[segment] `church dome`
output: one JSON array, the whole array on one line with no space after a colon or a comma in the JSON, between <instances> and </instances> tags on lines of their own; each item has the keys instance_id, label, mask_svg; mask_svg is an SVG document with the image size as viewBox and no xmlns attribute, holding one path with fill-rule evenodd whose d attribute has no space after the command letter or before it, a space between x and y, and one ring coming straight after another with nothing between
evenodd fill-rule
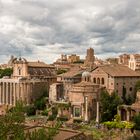
<instances>
[{"instance_id":1,"label":"church dome","mask_svg":"<svg viewBox=\"0 0 140 140\"><path fill-rule=\"evenodd\" d=\"M86 71L82 73L82 77L90 77L90 73L87 71Z\"/></svg>"}]
</instances>

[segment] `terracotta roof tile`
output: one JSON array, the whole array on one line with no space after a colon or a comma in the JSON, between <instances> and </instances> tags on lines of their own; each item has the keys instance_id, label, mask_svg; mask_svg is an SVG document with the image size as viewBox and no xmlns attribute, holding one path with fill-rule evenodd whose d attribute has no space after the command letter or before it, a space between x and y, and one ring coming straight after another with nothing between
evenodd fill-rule
<instances>
[{"instance_id":1,"label":"terracotta roof tile","mask_svg":"<svg viewBox=\"0 0 140 140\"><path fill-rule=\"evenodd\" d=\"M80 68L73 68L67 72L60 75L58 76L67 77L73 77L78 75L82 75L82 73L86 70L84 70Z\"/></svg>"},{"instance_id":2,"label":"terracotta roof tile","mask_svg":"<svg viewBox=\"0 0 140 140\"><path fill-rule=\"evenodd\" d=\"M28 66L31 67L51 67L49 65L43 62L38 61L36 62L28 62Z\"/></svg>"},{"instance_id":3,"label":"terracotta roof tile","mask_svg":"<svg viewBox=\"0 0 140 140\"><path fill-rule=\"evenodd\" d=\"M135 71L132 70L126 66L116 64L114 65L108 65L100 66L101 69L105 72L112 76L117 77L128 77L126 76L131 77L140 77L140 74Z\"/></svg>"}]
</instances>

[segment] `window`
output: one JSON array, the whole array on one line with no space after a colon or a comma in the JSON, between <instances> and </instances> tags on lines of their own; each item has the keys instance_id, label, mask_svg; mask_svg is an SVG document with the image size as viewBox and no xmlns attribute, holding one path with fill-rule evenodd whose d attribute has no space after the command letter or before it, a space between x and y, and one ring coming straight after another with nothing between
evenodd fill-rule
<instances>
[{"instance_id":1,"label":"window","mask_svg":"<svg viewBox=\"0 0 140 140\"><path fill-rule=\"evenodd\" d=\"M22 68L18 67L18 75L21 75L21 69Z\"/></svg>"},{"instance_id":2,"label":"window","mask_svg":"<svg viewBox=\"0 0 140 140\"><path fill-rule=\"evenodd\" d=\"M74 111L74 116L76 117L80 117L80 108L78 108L76 107Z\"/></svg>"},{"instance_id":3,"label":"window","mask_svg":"<svg viewBox=\"0 0 140 140\"><path fill-rule=\"evenodd\" d=\"M87 80L88 83L90 81L90 77L87 77L88 82Z\"/></svg>"},{"instance_id":4,"label":"window","mask_svg":"<svg viewBox=\"0 0 140 140\"><path fill-rule=\"evenodd\" d=\"M104 78L102 78L102 85L104 85Z\"/></svg>"},{"instance_id":5,"label":"window","mask_svg":"<svg viewBox=\"0 0 140 140\"><path fill-rule=\"evenodd\" d=\"M132 87L131 86L129 90L132 91Z\"/></svg>"},{"instance_id":6,"label":"window","mask_svg":"<svg viewBox=\"0 0 140 140\"><path fill-rule=\"evenodd\" d=\"M100 84L100 78L97 78L97 84Z\"/></svg>"},{"instance_id":7,"label":"window","mask_svg":"<svg viewBox=\"0 0 140 140\"><path fill-rule=\"evenodd\" d=\"M96 78L93 78L93 82L96 83Z\"/></svg>"}]
</instances>

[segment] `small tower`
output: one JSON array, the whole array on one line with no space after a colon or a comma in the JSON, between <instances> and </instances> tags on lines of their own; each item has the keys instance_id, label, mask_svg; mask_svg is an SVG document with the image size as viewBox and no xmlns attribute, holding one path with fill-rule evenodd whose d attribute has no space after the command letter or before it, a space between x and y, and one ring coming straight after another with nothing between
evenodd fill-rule
<instances>
[{"instance_id":1,"label":"small tower","mask_svg":"<svg viewBox=\"0 0 140 140\"><path fill-rule=\"evenodd\" d=\"M13 78L17 79L23 77L27 77L28 75L28 63L26 59L24 58L19 57L21 58L16 58L12 61L13 65Z\"/></svg>"},{"instance_id":2,"label":"small tower","mask_svg":"<svg viewBox=\"0 0 140 140\"><path fill-rule=\"evenodd\" d=\"M88 67L92 68L94 64L95 58L94 53L94 49L93 48L89 48L88 50L87 48L87 55L85 59L84 65L87 67Z\"/></svg>"}]
</instances>

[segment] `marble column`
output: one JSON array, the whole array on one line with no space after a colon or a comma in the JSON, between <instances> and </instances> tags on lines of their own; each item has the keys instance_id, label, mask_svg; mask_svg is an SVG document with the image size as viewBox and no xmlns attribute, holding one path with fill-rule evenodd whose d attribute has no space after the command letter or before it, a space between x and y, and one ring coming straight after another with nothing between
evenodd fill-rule
<instances>
[{"instance_id":1,"label":"marble column","mask_svg":"<svg viewBox=\"0 0 140 140\"><path fill-rule=\"evenodd\" d=\"M16 83L13 83L13 104L15 107L16 103Z\"/></svg>"},{"instance_id":2,"label":"marble column","mask_svg":"<svg viewBox=\"0 0 140 140\"><path fill-rule=\"evenodd\" d=\"M97 105L96 114L96 122L99 123L99 101L97 101Z\"/></svg>"},{"instance_id":3,"label":"marble column","mask_svg":"<svg viewBox=\"0 0 140 140\"><path fill-rule=\"evenodd\" d=\"M130 121L130 111L126 110L127 114L126 112L127 117L127 121Z\"/></svg>"},{"instance_id":4,"label":"marble column","mask_svg":"<svg viewBox=\"0 0 140 140\"><path fill-rule=\"evenodd\" d=\"M88 121L88 99L89 98L85 97L85 121Z\"/></svg>"},{"instance_id":5,"label":"marble column","mask_svg":"<svg viewBox=\"0 0 140 140\"><path fill-rule=\"evenodd\" d=\"M8 105L9 104L8 102L9 94L8 96L9 92L9 83L6 83L6 104Z\"/></svg>"},{"instance_id":6,"label":"marble column","mask_svg":"<svg viewBox=\"0 0 140 140\"><path fill-rule=\"evenodd\" d=\"M3 104L3 83L1 81L1 104Z\"/></svg>"},{"instance_id":7,"label":"marble column","mask_svg":"<svg viewBox=\"0 0 140 140\"><path fill-rule=\"evenodd\" d=\"M82 112L82 117L84 117L84 107L83 103L81 108Z\"/></svg>"},{"instance_id":8,"label":"marble column","mask_svg":"<svg viewBox=\"0 0 140 140\"><path fill-rule=\"evenodd\" d=\"M20 86L20 100L23 100L23 96L24 88L24 83L21 83Z\"/></svg>"},{"instance_id":9,"label":"marble column","mask_svg":"<svg viewBox=\"0 0 140 140\"><path fill-rule=\"evenodd\" d=\"M25 87L24 96L25 103L28 104L27 102L28 94L28 88L27 83L25 83Z\"/></svg>"},{"instance_id":10,"label":"marble column","mask_svg":"<svg viewBox=\"0 0 140 140\"><path fill-rule=\"evenodd\" d=\"M5 104L5 83L3 81L3 104Z\"/></svg>"},{"instance_id":11,"label":"marble column","mask_svg":"<svg viewBox=\"0 0 140 140\"><path fill-rule=\"evenodd\" d=\"M26 102L28 106L29 103L29 84L27 82L26 87Z\"/></svg>"},{"instance_id":12,"label":"marble column","mask_svg":"<svg viewBox=\"0 0 140 140\"><path fill-rule=\"evenodd\" d=\"M17 83L16 87L17 91L16 93L17 97L17 102L20 98L20 83Z\"/></svg>"},{"instance_id":13,"label":"marble column","mask_svg":"<svg viewBox=\"0 0 140 140\"><path fill-rule=\"evenodd\" d=\"M10 105L12 105L13 92L13 85L14 84L10 83Z\"/></svg>"}]
</instances>

